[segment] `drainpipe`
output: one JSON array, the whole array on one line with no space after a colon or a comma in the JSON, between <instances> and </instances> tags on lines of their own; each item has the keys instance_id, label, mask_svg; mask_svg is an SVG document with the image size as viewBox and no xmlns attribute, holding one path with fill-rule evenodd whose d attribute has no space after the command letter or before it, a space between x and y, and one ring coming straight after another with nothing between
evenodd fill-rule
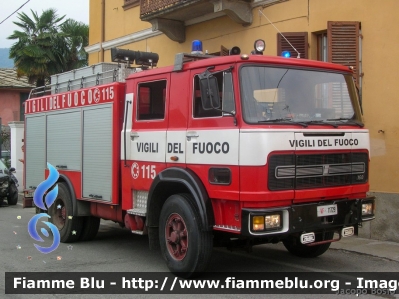
<instances>
[{"instance_id":1,"label":"drainpipe","mask_svg":"<svg viewBox=\"0 0 399 299\"><path fill-rule=\"evenodd\" d=\"M100 62L104 62L104 53L103 44L105 37L105 0L102 0L101 3L101 25L100 47Z\"/></svg>"}]
</instances>

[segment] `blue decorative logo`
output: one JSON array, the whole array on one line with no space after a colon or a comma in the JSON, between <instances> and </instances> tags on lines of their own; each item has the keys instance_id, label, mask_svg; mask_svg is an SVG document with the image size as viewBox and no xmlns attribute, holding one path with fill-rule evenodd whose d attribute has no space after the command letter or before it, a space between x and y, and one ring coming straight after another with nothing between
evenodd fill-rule
<instances>
[{"instance_id":1,"label":"blue decorative logo","mask_svg":"<svg viewBox=\"0 0 399 299\"><path fill-rule=\"evenodd\" d=\"M49 175L47 179L41 183L39 185L35 191L33 200L35 205L42 210L48 210L49 208L54 202L57 197L58 193L58 184L51 190L47 192L58 180L59 176L58 172L50 163L46 163L49 170ZM49 247L44 247L34 244L35 247L41 252L46 254L51 252L55 250L59 246L60 242L60 235L57 227L53 224L47 221L41 221L48 227L49 227L54 237L52 245ZM37 223L40 218L44 217L51 218L47 213L41 213L32 217L28 224L28 231L31 237L35 240L39 242L45 242L39 235L36 228ZM45 237L49 237L49 232L45 228L41 228L41 232Z\"/></svg>"}]
</instances>

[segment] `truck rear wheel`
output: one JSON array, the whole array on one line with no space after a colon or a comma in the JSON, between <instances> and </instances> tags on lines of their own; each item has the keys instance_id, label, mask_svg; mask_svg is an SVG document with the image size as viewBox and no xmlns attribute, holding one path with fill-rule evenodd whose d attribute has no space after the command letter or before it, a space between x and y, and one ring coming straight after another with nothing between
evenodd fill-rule
<instances>
[{"instance_id":1,"label":"truck rear wheel","mask_svg":"<svg viewBox=\"0 0 399 299\"><path fill-rule=\"evenodd\" d=\"M332 243L326 243L318 245L310 246L305 245L301 243L299 237L294 237L292 236L282 241L285 247L291 254L300 257L309 258L313 258L321 255L327 251ZM326 232L324 240L332 240L335 232ZM321 240L322 234L316 234L316 242Z\"/></svg>"},{"instance_id":2,"label":"truck rear wheel","mask_svg":"<svg viewBox=\"0 0 399 299\"><path fill-rule=\"evenodd\" d=\"M11 184L9 188L9 193L7 198L8 204L9 205L16 205L18 201L18 190L15 184Z\"/></svg>"},{"instance_id":3,"label":"truck rear wheel","mask_svg":"<svg viewBox=\"0 0 399 299\"><path fill-rule=\"evenodd\" d=\"M175 274L182 277L191 277L197 272L204 271L210 260L213 246L212 241L212 232L204 230L198 210L194 204L191 195L187 194L177 194L169 197L163 206L161 212L159 224L159 235L161 251L164 258L170 271Z\"/></svg>"},{"instance_id":4,"label":"truck rear wheel","mask_svg":"<svg viewBox=\"0 0 399 299\"><path fill-rule=\"evenodd\" d=\"M88 241L94 239L99 229L100 221L101 219L97 217L91 216L85 216L83 220L83 228L79 240L84 241Z\"/></svg>"},{"instance_id":5,"label":"truck rear wheel","mask_svg":"<svg viewBox=\"0 0 399 299\"><path fill-rule=\"evenodd\" d=\"M54 224L58 229L60 233L60 241L64 243L76 242L79 238L83 228L82 224L83 220L82 217L73 216L73 212L72 199L69 191L67 185L63 183L58 183L58 194L56 199L50 207L48 212L51 217L50 222Z\"/></svg>"}]
</instances>

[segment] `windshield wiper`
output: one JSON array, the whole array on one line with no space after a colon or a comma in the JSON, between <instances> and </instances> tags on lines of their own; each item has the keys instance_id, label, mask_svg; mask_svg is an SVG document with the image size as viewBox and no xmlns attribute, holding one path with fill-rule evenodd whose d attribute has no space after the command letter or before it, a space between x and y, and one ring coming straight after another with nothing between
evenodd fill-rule
<instances>
[{"instance_id":1,"label":"windshield wiper","mask_svg":"<svg viewBox=\"0 0 399 299\"><path fill-rule=\"evenodd\" d=\"M280 118L276 119L262 120L258 121L258 123L269 123L286 124L294 124L299 125L305 127L309 126L306 123L293 121L292 119L288 118Z\"/></svg>"},{"instance_id":2,"label":"windshield wiper","mask_svg":"<svg viewBox=\"0 0 399 299\"><path fill-rule=\"evenodd\" d=\"M323 120L310 120L312 121L307 121L304 123L309 124L324 125L329 125L335 127L333 128L337 128L339 126L333 123L330 123L326 122Z\"/></svg>"},{"instance_id":3,"label":"windshield wiper","mask_svg":"<svg viewBox=\"0 0 399 299\"><path fill-rule=\"evenodd\" d=\"M360 127L364 127L364 124L349 118L337 118L335 119L327 119L327 121L339 121L346 124L351 125L356 125Z\"/></svg>"}]
</instances>

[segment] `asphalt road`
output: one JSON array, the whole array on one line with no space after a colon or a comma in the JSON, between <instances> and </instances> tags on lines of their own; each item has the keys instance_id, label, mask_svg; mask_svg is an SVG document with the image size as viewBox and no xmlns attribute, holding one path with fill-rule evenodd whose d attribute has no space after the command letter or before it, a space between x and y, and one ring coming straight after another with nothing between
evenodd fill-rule
<instances>
[{"instance_id":1,"label":"asphalt road","mask_svg":"<svg viewBox=\"0 0 399 299\"><path fill-rule=\"evenodd\" d=\"M212 295L65 295L5 295L5 272L169 272L159 252L148 250L148 240L146 236L133 235L129 231L110 221L102 221L98 235L93 241L68 244L61 243L56 250L48 254L42 254L34 247L34 243L38 243L31 238L27 229L28 222L35 215L35 211L32 207L24 209L19 205L0 208L0 298L134 298L204 298L265 298L266 295L236 295L232 294ZM300 259L289 254L281 244L254 246L252 253L241 251L230 251L219 248L214 249L211 263L208 272L275 272L399 272L399 263L375 257L339 250L330 249L323 256L313 259ZM354 295L267 295L268 298L354 298ZM384 296L362 295L361 298L395 298L391 295Z\"/></svg>"}]
</instances>

